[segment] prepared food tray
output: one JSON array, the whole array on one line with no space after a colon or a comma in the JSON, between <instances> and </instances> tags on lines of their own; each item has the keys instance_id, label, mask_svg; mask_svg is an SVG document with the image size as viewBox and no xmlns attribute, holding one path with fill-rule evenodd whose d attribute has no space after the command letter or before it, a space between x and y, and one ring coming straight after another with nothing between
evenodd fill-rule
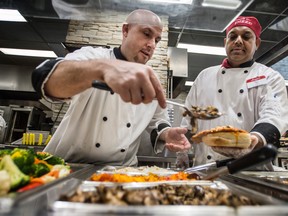
<instances>
[{"instance_id":1,"label":"prepared food tray","mask_svg":"<svg viewBox=\"0 0 288 216\"><path fill-rule=\"evenodd\" d=\"M149 175L150 173L162 176L165 176L178 173L177 172L177 171L170 169L163 168L156 166L147 166L131 167L113 166L106 166L96 172L101 173L113 173L133 175Z\"/></svg>"},{"instance_id":2,"label":"prepared food tray","mask_svg":"<svg viewBox=\"0 0 288 216\"><path fill-rule=\"evenodd\" d=\"M173 181L194 180L199 179L199 175L197 173L189 174L182 171L178 171L167 169L161 168L156 166L126 167L117 167L107 166L93 173L88 180L92 182L105 182L119 183L142 182L154 182Z\"/></svg>"},{"instance_id":3,"label":"prepared food tray","mask_svg":"<svg viewBox=\"0 0 288 216\"><path fill-rule=\"evenodd\" d=\"M252 171L244 171L231 175L221 177L221 180L232 182L252 189L261 193L266 194L275 198L278 199L288 202L288 185L286 182L287 176L287 172L278 171L274 172Z\"/></svg>"},{"instance_id":4,"label":"prepared food tray","mask_svg":"<svg viewBox=\"0 0 288 216\"><path fill-rule=\"evenodd\" d=\"M76 187L61 194L58 199L52 204L51 209L56 212L66 211L76 214L89 213L107 213L135 214L154 214L166 212L168 208L170 213L177 209L178 213L183 211L187 213L192 211L201 212L205 205L205 212L210 212L212 215L215 210L221 215L234 215L237 208L247 206L279 205L285 205L281 201L268 197L256 192L237 186L226 185L220 181L211 181L196 180L192 181L176 181L154 182L139 182L127 183L99 182L83 181Z\"/></svg>"},{"instance_id":5,"label":"prepared food tray","mask_svg":"<svg viewBox=\"0 0 288 216\"><path fill-rule=\"evenodd\" d=\"M172 206L180 212L198 211L202 211L205 205L205 211L210 211L211 215L216 210L221 215L234 215L237 208L247 206L279 205L284 205L283 202L254 191L235 185L231 185L218 181L212 181L192 179L165 179L170 176L176 175L183 172L172 171L174 172L167 175L157 176L163 179L155 181L148 181L149 175L157 175L150 172L148 174L142 171L140 176L142 181L114 181L115 179L108 177L122 175L126 178L138 178L140 174L134 175L137 170L128 168L114 170L105 168L97 171L84 181L79 182L78 186L70 189L60 194L58 199L52 204L51 209L57 212L63 211L75 214L89 213L130 214L150 214L155 215L161 211L164 212ZM106 176L106 179L93 179L94 175L101 176ZM157 170L157 166L152 168Z\"/></svg>"},{"instance_id":6,"label":"prepared food tray","mask_svg":"<svg viewBox=\"0 0 288 216\"><path fill-rule=\"evenodd\" d=\"M258 172L250 171L243 171L236 176L238 176L242 178L246 178L246 179L251 181L255 181L259 183L265 184L271 187L281 188L281 190L286 190L288 193L288 172L284 171L276 172L272 172L256 171Z\"/></svg>"},{"instance_id":7,"label":"prepared food tray","mask_svg":"<svg viewBox=\"0 0 288 216\"><path fill-rule=\"evenodd\" d=\"M63 180L69 176L73 176L75 172L79 171L87 165L76 165L67 163L61 158L45 152L39 152L32 149L25 149L15 148L13 149L4 149L0 150L0 212L9 211L11 207L22 200L24 200L28 197L49 187Z\"/></svg>"}]
</instances>

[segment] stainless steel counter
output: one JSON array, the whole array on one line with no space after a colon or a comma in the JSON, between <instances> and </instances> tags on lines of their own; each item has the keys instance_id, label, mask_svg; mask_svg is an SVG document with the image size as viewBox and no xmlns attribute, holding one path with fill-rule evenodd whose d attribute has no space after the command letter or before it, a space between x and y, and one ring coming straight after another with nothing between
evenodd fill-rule
<instances>
[{"instance_id":1,"label":"stainless steel counter","mask_svg":"<svg viewBox=\"0 0 288 216\"><path fill-rule=\"evenodd\" d=\"M288 207L287 202L274 198L273 194L268 195L253 189L257 189L257 185L252 189L229 180L229 176L219 180L222 182L234 191L249 196L254 199L260 200L264 204L259 206L244 206L236 209L231 207L223 206L181 206L177 205L173 206L132 206L118 207L105 205L89 204L85 205L85 208L76 208L82 204L72 203L74 204L67 206L65 204L56 202L59 198L61 194L65 194L69 193L90 176L102 167L90 165L88 168L76 172L67 178L41 189L37 191L31 191L31 193L24 196L13 206L10 212L0 215L15 216L21 215L22 216L45 216L82 215L86 216L95 215L180 215L192 215L196 216L211 215L231 216L254 215L259 215L263 216L268 215L278 216L288 215ZM0 211L4 204L2 201L2 207L0 203Z\"/></svg>"}]
</instances>

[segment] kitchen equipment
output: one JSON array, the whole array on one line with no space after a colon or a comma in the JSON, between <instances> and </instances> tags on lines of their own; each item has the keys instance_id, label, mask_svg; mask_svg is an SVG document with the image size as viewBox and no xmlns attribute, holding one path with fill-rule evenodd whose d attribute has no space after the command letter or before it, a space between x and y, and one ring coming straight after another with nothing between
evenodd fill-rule
<instances>
[{"instance_id":1,"label":"kitchen equipment","mask_svg":"<svg viewBox=\"0 0 288 216\"><path fill-rule=\"evenodd\" d=\"M277 155L277 148L271 144L267 144L261 148L251 152L238 159L228 162L226 166L218 169L210 173L209 173L205 176L200 176L201 179L206 180L212 180L217 178L222 175L228 174L232 174L236 173L245 169L251 168L271 161L275 159Z\"/></svg>"},{"instance_id":2,"label":"kitchen equipment","mask_svg":"<svg viewBox=\"0 0 288 216\"><path fill-rule=\"evenodd\" d=\"M188 168L184 170L184 172L189 173L202 170L206 170L213 167L213 168L217 168L221 167L226 166L228 162L235 160L234 158L228 158L230 159L218 160L217 160L213 162L197 166Z\"/></svg>"},{"instance_id":3,"label":"kitchen equipment","mask_svg":"<svg viewBox=\"0 0 288 216\"><path fill-rule=\"evenodd\" d=\"M205 112L212 106L203 108L198 107L196 108L198 109L194 111L193 109L191 110L186 107L185 106L185 105L175 102L167 100L165 101L169 104L170 104L178 106L184 108L188 115L195 118L205 120L209 120L217 118L223 115L223 113L216 111L218 112ZM93 80L92 85L92 87L112 92L114 91L105 83L95 80ZM197 111L197 110L201 110L201 112Z\"/></svg>"}]
</instances>

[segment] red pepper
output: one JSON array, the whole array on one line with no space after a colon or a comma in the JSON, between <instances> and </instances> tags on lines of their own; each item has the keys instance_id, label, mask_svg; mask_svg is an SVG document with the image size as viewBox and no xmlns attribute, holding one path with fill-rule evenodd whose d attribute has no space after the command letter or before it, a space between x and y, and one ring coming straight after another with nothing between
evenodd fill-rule
<instances>
[{"instance_id":1,"label":"red pepper","mask_svg":"<svg viewBox=\"0 0 288 216\"><path fill-rule=\"evenodd\" d=\"M17 190L17 192L23 192L37 187L43 185L42 183L38 182L34 182L30 183L27 185Z\"/></svg>"}]
</instances>

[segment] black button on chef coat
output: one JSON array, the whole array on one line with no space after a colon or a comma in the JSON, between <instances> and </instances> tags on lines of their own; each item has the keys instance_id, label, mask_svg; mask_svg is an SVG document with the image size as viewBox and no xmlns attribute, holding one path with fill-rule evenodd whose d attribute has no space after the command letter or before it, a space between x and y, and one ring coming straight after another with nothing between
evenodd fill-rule
<instances>
[{"instance_id":1,"label":"black button on chef coat","mask_svg":"<svg viewBox=\"0 0 288 216\"><path fill-rule=\"evenodd\" d=\"M95 146L97 148L99 148L101 146L100 143L96 143Z\"/></svg>"},{"instance_id":2,"label":"black button on chef coat","mask_svg":"<svg viewBox=\"0 0 288 216\"><path fill-rule=\"evenodd\" d=\"M244 73L248 73L248 70L245 70Z\"/></svg>"},{"instance_id":3,"label":"black button on chef coat","mask_svg":"<svg viewBox=\"0 0 288 216\"><path fill-rule=\"evenodd\" d=\"M211 155L207 155L207 159L209 160L213 157Z\"/></svg>"},{"instance_id":4,"label":"black button on chef coat","mask_svg":"<svg viewBox=\"0 0 288 216\"><path fill-rule=\"evenodd\" d=\"M239 112L238 114L237 112L237 116L240 117L243 115Z\"/></svg>"},{"instance_id":5,"label":"black button on chef coat","mask_svg":"<svg viewBox=\"0 0 288 216\"><path fill-rule=\"evenodd\" d=\"M103 121L107 121L109 119L107 117L103 117Z\"/></svg>"},{"instance_id":6,"label":"black button on chef coat","mask_svg":"<svg viewBox=\"0 0 288 216\"><path fill-rule=\"evenodd\" d=\"M131 126L130 122L129 124L128 122L126 126L129 128Z\"/></svg>"},{"instance_id":7,"label":"black button on chef coat","mask_svg":"<svg viewBox=\"0 0 288 216\"><path fill-rule=\"evenodd\" d=\"M222 93L222 89L218 89L218 92L221 93Z\"/></svg>"},{"instance_id":8,"label":"black button on chef coat","mask_svg":"<svg viewBox=\"0 0 288 216\"><path fill-rule=\"evenodd\" d=\"M241 88L239 92L242 93L245 91L242 89Z\"/></svg>"},{"instance_id":9,"label":"black button on chef coat","mask_svg":"<svg viewBox=\"0 0 288 216\"><path fill-rule=\"evenodd\" d=\"M124 152L125 152L125 149L122 149L119 151Z\"/></svg>"},{"instance_id":10,"label":"black button on chef coat","mask_svg":"<svg viewBox=\"0 0 288 216\"><path fill-rule=\"evenodd\" d=\"M227 73L223 70L222 73L223 74Z\"/></svg>"}]
</instances>

